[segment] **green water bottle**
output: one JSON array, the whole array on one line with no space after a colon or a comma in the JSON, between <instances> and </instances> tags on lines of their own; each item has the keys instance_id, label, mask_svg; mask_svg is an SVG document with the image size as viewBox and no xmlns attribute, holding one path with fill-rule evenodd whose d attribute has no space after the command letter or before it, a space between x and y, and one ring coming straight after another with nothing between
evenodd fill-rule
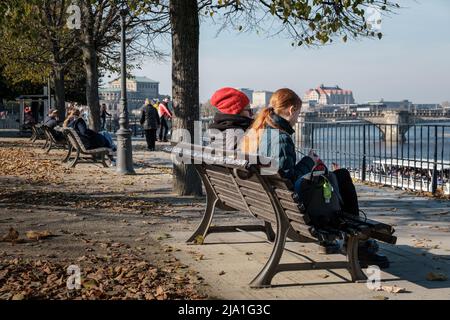
<instances>
[{"instance_id":1,"label":"green water bottle","mask_svg":"<svg viewBox=\"0 0 450 320\"><path fill-rule=\"evenodd\" d=\"M330 203L333 190L333 188L328 180L326 180L323 185L323 192L325 203Z\"/></svg>"}]
</instances>

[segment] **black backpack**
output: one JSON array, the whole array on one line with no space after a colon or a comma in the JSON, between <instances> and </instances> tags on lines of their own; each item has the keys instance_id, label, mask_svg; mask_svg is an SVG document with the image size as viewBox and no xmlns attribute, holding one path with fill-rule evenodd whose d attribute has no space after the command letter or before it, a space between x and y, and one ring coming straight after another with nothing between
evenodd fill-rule
<instances>
[{"instance_id":1,"label":"black backpack","mask_svg":"<svg viewBox=\"0 0 450 320\"><path fill-rule=\"evenodd\" d=\"M304 214L308 215L311 221L311 225L317 228L321 228L332 227L337 228L342 223L341 216L342 208L341 206L342 202L337 181L336 176L326 168L322 171L316 171L316 165L311 171L311 172L304 176L300 185L300 198L302 206L302 210ZM331 193L325 194L324 188L324 184L329 184Z\"/></svg>"}]
</instances>

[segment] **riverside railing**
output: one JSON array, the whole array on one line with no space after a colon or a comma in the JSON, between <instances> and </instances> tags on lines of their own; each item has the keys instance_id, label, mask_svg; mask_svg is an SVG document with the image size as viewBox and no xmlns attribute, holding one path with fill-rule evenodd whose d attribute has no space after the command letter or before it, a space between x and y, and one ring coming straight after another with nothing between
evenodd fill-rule
<instances>
[{"instance_id":1,"label":"riverside railing","mask_svg":"<svg viewBox=\"0 0 450 320\"><path fill-rule=\"evenodd\" d=\"M295 126L294 139L299 157L308 153L309 149L314 149L330 169L334 164L339 167L348 169L353 177L359 180L406 189L435 193L441 192L450 196L450 120L448 124L419 124L407 125L381 124L362 122L340 122L336 123L316 122L298 122ZM205 131L212 119L202 118L202 126Z\"/></svg>"},{"instance_id":2,"label":"riverside railing","mask_svg":"<svg viewBox=\"0 0 450 320\"><path fill-rule=\"evenodd\" d=\"M295 142L299 153L306 154L310 149L314 149L329 167L333 163L342 168L347 168L355 178L380 184L393 186L401 188L435 193L439 191L450 195L450 124L419 124L415 125L397 124L377 124L357 122L326 123L322 122L300 122L296 124Z\"/></svg>"}]
</instances>

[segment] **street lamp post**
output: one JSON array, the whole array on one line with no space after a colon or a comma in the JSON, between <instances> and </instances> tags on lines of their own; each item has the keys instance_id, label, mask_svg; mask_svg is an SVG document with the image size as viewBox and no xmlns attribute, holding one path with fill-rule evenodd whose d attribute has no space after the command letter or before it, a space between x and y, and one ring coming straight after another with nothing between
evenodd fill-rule
<instances>
[{"instance_id":1,"label":"street lamp post","mask_svg":"<svg viewBox=\"0 0 450 320\"><path fill-rule=\"evenodd\" d=\"M121 21L121 97L122 111L119 118L119 123L120 127L116 134L117 136L117 173L122 174L134 174L132 154L132 146L131 137L132 133L129 127L129 122L127 102L126 66L126 17L129 12L126 4L126 0L124 0L120 11Z\"/></svg>"}]
</instances>

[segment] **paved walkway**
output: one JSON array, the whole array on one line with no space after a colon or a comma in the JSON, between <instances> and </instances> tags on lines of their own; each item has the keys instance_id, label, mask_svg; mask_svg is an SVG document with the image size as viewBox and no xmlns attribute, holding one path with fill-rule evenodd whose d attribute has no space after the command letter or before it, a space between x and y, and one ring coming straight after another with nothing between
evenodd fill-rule
<instances>
[{"instance_id":1,"label":"paved walkway","mask_svg":"<svg viewBox=\"0 0 450 320\"><path fill-rule=\"evenodd\" d=\"M189 222L182 230L169 230L172 237L162 242L180 250L175 250L175 256L199 272L211 286L211 295L222 298L233 299L450 299L450 281L427 281L429 273L450 276L450 201L418 197L408 192L385 187L380 188L357 184L361 208L370 218L392 224L395 228L398 239L397 246L381 244L382 252L388 256L391 262L391 267L381 274L382 286L395 286L405 288L407 292L395 294L387 292L369 290L365 284L356 284L349 282L349 275L346 270L329 271L325 270L288 272L277 275L274 279L274 287L267 289L249 289L248 284L261 269L271 252L271 247L262 233L213 234L207 237L204 245L188 245L184 243L200 220L202 212L186 212ZM316 261L343 260L343 255L317 255L317 246L313 244L302 244L289 242L282 261L289 262L308 261L308 257ZM258 219L242 214L220 212L212 223L217 225L226 224L259 223ZM166 159L166 155L157 152L143 157L148 163L160 163L162 159Z\"/></svg>"},{"instance_id":2,"label":"paved walkway","mask_svg":"<svg viewBox=\"0 0 450 320\"><path fill-rule=\"evenodd\" d=\"M145 152L144 141L134 141L134 156L137 176L118 177L112 168L106 169L90 164L81 164L74 169L53 172L54 179L48 182L45 173L39 173L39 179L29 184L26 172L16 177L0 177L0 183L9 199L2 199L0 206L1 219L0 230L2 235L11 224L22 233L31 229L47 229L58 236L40 243L15 245L0 242L0 256L10 259L18 256L33 259L65 259L72 263L87 253L99 255L105 254L105 243L115 243L124 244L114 249L139 253L140 257L163 263L174 256L181 263L189 266L207 286L205 290L210 297L233 299L450 299L450 281L430 281L426 278L429 273L450 275L450 201L418 197L404 191L357 185L362 209L372 218L393 224L397 230L398 242L396 246L382 245L382 251L391 259L391 268L382 273L383 286L398 286L406 289L407 293L376 292L368 289L365 284L354 284L348 281L349 276L346 270L328 271L302 271L279 274L274 278L274 288L252 290L247 285L261 269L271 252L271 246L260 233L213 234L207 237L204 245L186 245L185 241L200 221L204 207L204 198L178 197L171 193L171 161L165 152ZM289 242L282 261L299 262L306 259L304 254L316 261L340 260L343 256L319 255L315 245ZM212 223L217 225L228 224L261 223L247 214L219 212ZM23 145L27 139L8 139L8 146ZM61 160L63 153L59 151L52 151L48 157ZM34 147L37 161L42 161L43 151ZM31 201L20 202L22 194L31 197ZM34 198L38 193L44 196Z\"/></svg>"}]
</instances>

